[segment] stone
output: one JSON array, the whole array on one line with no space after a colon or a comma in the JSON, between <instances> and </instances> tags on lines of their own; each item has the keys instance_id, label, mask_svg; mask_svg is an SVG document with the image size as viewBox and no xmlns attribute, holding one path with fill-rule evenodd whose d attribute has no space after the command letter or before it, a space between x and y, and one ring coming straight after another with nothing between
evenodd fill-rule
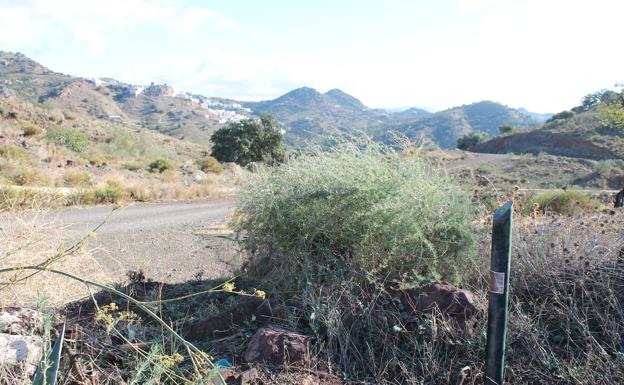
<instances>
[{"instance_id":1,"label":"stone","mask_svg":"<svg viewBox=\"0 0 624 385\"><path fill-rule=\"evenodd\" d=\"M414 312L423 312L432 310L435 308L439 309L442 313L453 316L472 317L477 311L473 295L470 291L458 288L453 285L446 283L433 283L420 288L405 291L403 298L410 309Z\"/></svg>"},{"instance_id":2,"label":"stone","mask_svg":"<svg viewBox=\"0 0 624 385\"><path fill-rule=\"evenodd\" d=\"M308 362L309 358L309 351L310 337L290 331L274 325L269 325L258 330L252 337L244 353L244 358L246 362L264 362L273 365L282 365Z\"/></svg>"},{"instance_id":3,"label":"stone","mask_svg":"<svg viewBox=\"0 0 624 385\"><path fill-rule=\"evenodd\" d=\"M29 335L35 332L41 333L42 331L43 317L41 313L33 309L20 307L6 307L1 309L0 310L0 333L5 333L15 335Z\"/></svg>"},{"instance_id":4,"label":"stone","mask_svg":"<svg viewBox=\"0 0 624 385\"><path fill-rule=\"evenodd\" d=\"M12 366L23 365L26 372L30 374L34 373L37 363L41 360L43 352L43 345L42 338L38 336L31 336L13 335L4 333L0 333L0 365L5 365Z\"/></svg>"},{"instance_id":5,"label":"stone","mask_svg":"<svg viewBox=\"0 0 624 385\"><path fill-rule=\"evenodd\" d=\"M443 314L451 317L457 321L464 329L466 333L470 334L476 321L475 317L479 311L475 302L474 295L469 291L464 289L460 289L451 284L441 282L439 283L433 283L420 288L408 290L400 292L400 297L401 301L405 306L408 312L414 314L438 310Z\"/></svg>"},{"instance_id":6,"label":"stone","mask_svg":"<svg viewBox=\"0 0 624 385\"><path fill-rule=\"evenodd\" d=\"M185 335L188 339L197 341L214 337L221 337L234 334L243 323L254 320L259 324L265 324L276 318L283 318L285 310L283 306L271 302L255 296L242 299L239 303L222 312L202 320L197 321L191 324L186 328Z\"/></svg>"},{"instance_id":7,"label":"stone","mask_svg":"<svg viewBox=\"0 0 624 385\"><path fill-rule=\"evenodd\" d=\"M205 181L207 178L207 174L200 170L198 170L193 173L193 181L196 183L201 183Z\"/></svg>"}]
</instances>

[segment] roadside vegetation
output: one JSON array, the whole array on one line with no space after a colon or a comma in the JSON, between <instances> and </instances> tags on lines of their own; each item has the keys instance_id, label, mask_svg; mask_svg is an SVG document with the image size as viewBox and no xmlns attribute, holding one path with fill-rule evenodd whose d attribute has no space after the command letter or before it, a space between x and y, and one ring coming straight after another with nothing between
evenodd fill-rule
<instances>
[{"instance_id":1,"label":"roadside vegetation","mask_svg":"<svg viewBox=\"0 0 624 385\"><path fill-rule=\"evenodd\" d=\"M514 226L506 381L521 384L619 383L624 371L621 341L624 321L617 304L622 303L624 232L624 212L609 208L574 190L523 197L516 191L503 191L490 203L472 194L473 185L439 167L416 150L398 151L377 145L345 143L327 151L313 150L303 152L274 168L259 167L243 186L239 205L231 220L235 233L247 261L240 270L223 279L207 280L198 276L178 285L152 282L140 272L130 273L124 285L102 286L92 272L72 272L78 260L89 258L82 247L34 251L46 242L37 241L24 248L10 225L3 228L8 256L3 284L10 286L27 276L24 262L43 274L79 284L87 279L94 295L62 307L62 314L74 332L65 342L69 348L61 360L60 383L126 384L137 383L169 384L219 382L218 375L235 384L245 372L251 384L300 384L309 380L322 385L355 383L394 384L483 384L483 380L491 210L507 199L515 199L516 215ZM246 349L256 332L268 323L311 339L304 361L267 364L247 361ZM458 301L451 306L423 306L422 298L433 287L454 288ZM119 186L111 180L102 196L113 196ZM46 231L24 229L39 240ZM24 254L39 256L25 262ZM272 310L260 310L263 302Z\"/></svg>"},{"instance_id":2,"label":"roadside vegetation","mask_svg":"<svg viewBox=\"0 0 624 385\"><path fill-rule=\"evenodd\" d=\"M76 114L70 114L41 105L13 100L1 99L0 132L0 210L20 208L88 204L117 203L163 199L186 199L222 196L230 193L243 175L238 169L228 167L226 173L222 164L213 158L207 157L208 148L162 135L146 129L129 127Z\"/></svg>"}]
</instances>

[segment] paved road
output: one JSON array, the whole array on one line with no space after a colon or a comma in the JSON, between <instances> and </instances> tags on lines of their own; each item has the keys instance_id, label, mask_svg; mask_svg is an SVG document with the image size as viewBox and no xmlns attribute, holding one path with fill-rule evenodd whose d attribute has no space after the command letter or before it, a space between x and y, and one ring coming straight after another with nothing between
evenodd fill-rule
<instances>
[{"instance_id":1,"label":"paved road","mask_svg":"<svg viewBox=\"0 0 624 385\"><path fill-rule=\"evenodd\" d=\"M205 202L142 204L135 204L112 211L110 207L72 208L52 211L47 219L64 228L69 239L76 239L87 234L106 219L105 223L97 230L95 238L90 238L88 245L94 258L111 275L121 277L129 270L143 270L146 276L155 280L167 282L180 282L191 278L201 271L206 278L216 278L231 273L239 264L239 257L235 246L223 226L226 216L235 203L232 199L225 199Z\"/></svg>"},{"instance_id":2,"label":"paved road","mask_svg":"<svg viewBox=\"0 0 624 385\"><path fill-rule=\"evenodd\" d=\"M477 153L466 153L465 157L461 159L458 159L449 163L445 168L449 171L455 171L463 169L473 169L484 164L499 161L512 160L520 157L518 155L508 154L499 154Z\"/></svg>"}]
</instances>

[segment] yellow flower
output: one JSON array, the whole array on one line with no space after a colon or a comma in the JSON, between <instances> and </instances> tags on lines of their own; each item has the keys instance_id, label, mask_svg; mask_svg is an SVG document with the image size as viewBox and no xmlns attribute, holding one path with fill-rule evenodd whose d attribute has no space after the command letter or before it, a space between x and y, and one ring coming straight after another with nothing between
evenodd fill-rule
<instances>
[{"instance_id":1,"label":"yellow flower","mask_svg":"<svg viewBox=\"0 0 624 385\"><path fill-rule=\"evenodd\" d=\"M112 301L109 305L110 310L117 310L118 308L117 304L113 302Z\"/></svg>"},{"instance_id":2,"label":"yellow flower","mask_svg":"<svg viewBox=\"0 0 624 385\"><path fill-rule=\"evenodd\" d=\"M88 233L88 236L91 238L96 238L96 232L92 231Z\"/></svg>"},{"instance_id":3,"label":"yellow flower","mask_svg":"<svg viewBox=\"0 0 624 385\"><path fill-rule=\"evenodd\" d=\"M254 295L263 299L267 298L266 297L266 292L261 290L256 290L254 294L256 294Z\"/></svg>"},{"instance_id":4,"label":"yellow flower","mask_svg":"<svg viewBox=\"0 0 624 385\"><path fill-rule=\"evenodd\" d=\"M229 282L225 283L222 286L223 291L227 292L231 292L235 289L235 285L233 283Z\"/></svg>"}]
</instances>

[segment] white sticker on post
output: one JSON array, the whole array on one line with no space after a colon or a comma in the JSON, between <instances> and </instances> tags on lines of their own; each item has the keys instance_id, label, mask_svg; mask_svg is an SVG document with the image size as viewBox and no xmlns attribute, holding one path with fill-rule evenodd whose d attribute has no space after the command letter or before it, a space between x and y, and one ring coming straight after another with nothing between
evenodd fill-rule
<instances>
[{"instance_id":1,"label":"white sticker on post","mask_svg":"<svg viewBox=\"0 0 624 385\"><path fill-rule=\"evenodd\" d=\"M490 271L489 284L489 291L496 294L503 294L505 287L505 273L499 272Z\"/></svg>"}]
</instances>

